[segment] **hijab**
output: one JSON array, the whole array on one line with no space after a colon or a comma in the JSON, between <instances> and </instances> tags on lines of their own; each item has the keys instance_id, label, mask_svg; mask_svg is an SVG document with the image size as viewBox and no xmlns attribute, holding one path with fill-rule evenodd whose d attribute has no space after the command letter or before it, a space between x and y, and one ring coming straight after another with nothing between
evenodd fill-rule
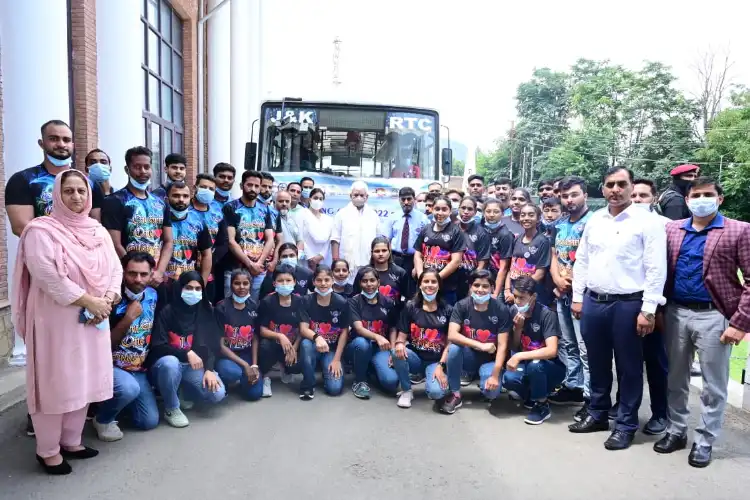
<instances>
[{"instance_id":1,"label":"hijab","mask_svg":"<svg viewBox=\"0 0 750 500\"><path fill-rule=\"evenodd\" d=\"M112 272L117 257L111 240L103 226L97 221L89 216L92 208L93 194L88 178L78 170L70 169L56 175L52 195L52 210L50 215L35 218L25 227L20 237L14 273L13 300L13 321L18 332L23 338L26 332L26 318L35 318L36 311L26 311L31 279L26 262L34 255L27 255L26 240L30 232L41 232L53 243L54 255L50 255L61 278L68 277L69 266L76 267L80 270L80 285L89 294L100 297L109 289L113 278ZM79 176L85 183L87 190L87 196L84 208L80 213L76 213L65 205L62 198L62 184L69 176Z\"/></svg>"},{"instance_id":2,"label":"hijab","mask_svg":"<svg viewBox=\"0 0 750 500\"><path fill-rule=\"evenodd\" d=\"M203 344L209 346L214 337L218 339L221 335L216 330L218 324L215 319L212 308L206 296L205 285L201 276L197 271L188 271L180 275L179 279L172 284L170 307L163 312L168 313L167 324L170 329L181 335L193 334L197 333L196 337L203 337ZM191 281L197 281L203 288L203 296L200 302L192 306L185 303L181 296L184 287Z\"/></svg>"}]
</instances>

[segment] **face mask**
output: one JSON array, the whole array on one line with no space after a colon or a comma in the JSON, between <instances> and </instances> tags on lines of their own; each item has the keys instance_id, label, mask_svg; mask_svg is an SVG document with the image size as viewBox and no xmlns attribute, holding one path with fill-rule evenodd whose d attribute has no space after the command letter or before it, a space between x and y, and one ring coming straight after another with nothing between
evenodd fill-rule
<instances>
[{"instance_id":1,"label":"face mask","mask_svg":"<svg viewBox=\"0 0 750 500\"><path fill-rule=\"evenodd\" d=\"M361 208L364 206L365 202L365 200L361 198L357 198L352 200L352 204L357 208Z\"/></svg>"},{"instance_id":2,"label":"face mask","mask_svg":"<svg viewBox=\"0 0 750 500\"><path fill-rule=\"evenodd\" d=\"M425 301L431 302L435 300L438 293L428 294L422 290L421 293Z\"/></svg>"},{"instance_id":3,"label":"face mask","mask_svg":"<svg viewBox=\"0 0 750 500\"><path fill-rule=\"evenodd\" d=\"M378 295L378 291L377 290L370 293L363 291L361 292L364 297L369 300L370 300L374 298Z\"/></svg>"},{"instance_id":4,"label":"face mask","mask_svg":"<svg viewBox=\"0 0 750 500\"><path fill-rule=\"evenodd\" d=\"M285 216L287 216L288 212L288 209L280 209L279 211L280 215Z\"/></svg>"},{"instance_id":5,"label":"face mask","mask_svg":"<svg viewBox=\"0 0 750 500\"><path fill-rule=\"evenodd\" d=\"M109 166L100 163L96 163L89 167L89 177L92 181L97 182L104 182L109 180L111 174L111 170Z\"/></svg>"},{"instance_id":6,"label":"face mask","mask_svg":"<svg viewBox=\"0 0 750 500\"><path fill-rule=\"evenodd\" d=\"M305 198L309 198L312 190L312 188L303 188L302 191L302 196Z\"/></svg>"},{"instance_id":7,"label":"face mask","mask_svg":"<svg viewBox=\"0 0 750 500\"><path fill-rule=\"evenodd\" d=\"M420 212L425 212L426 208L426 203L424 202L417 202L416 206L417 210L422 211Z\"/></svg>"},{"instance_id":8,"label":"face mask","mask_svg":"<svg viewBox=\"0 0 750 500\"><path fill-rule=\"evenodd\" d=\"M475 304L483 304L488 302L490 298L490 294L480 295L473 293L472 292L471 297Z\"/></svg>"},{"instance_id":9,"label":"face mask","mask_svg":"<svg viewBox=\"0 0 750 500\"><path fill-rule=\"evenodd\" d=\"M689 209L694 216L701 217L706 217L718 211L718 199L714 197L702 197L698 198L690 199L687 203Z\"/></svg>"},{"instance_id":10,"label":"face mask","mask_svg":"<svg viewBox=\"0 0 750 500\"><path fill-rule=\"evenodd\" d=\"M150 185L150 180L143 183L138 182L138 181L131 176L129 176L129 179L130 183L135 189L143 191L147 190L147 189Z\"/></svg>"},{"instance_id":11,"label":"face mask","mask_svg":"<svg viewBox=\"0 0 750 500\"><path fill-rule=\"evenodd\" d=\"M342 280L334 279L334 283L338 286L343 287L348 283L348 280L346 279Z\"/></svg>"},{"instance_id":12,"label":"face mask","mask_svg":"<svg viewBox=\"0 0 750 500\"><path fill-rule=\"evenodd\" d=\"M222 189L217 187L216 190L217 193L222 197L227 198L230 196L231 192L231 191Z\"/></svg>"},{"instance_id":13,"label":"face mask","mask_svg":"<svg viewBox=\"0 0 750 500\"><path fill-rule=\"evenodd\" d=\"M490 222L486 220L485 220L484 226L491 230L494 230L501 226L501 222L500 221L496 222Z\"/></svg>"},{"instance_id":14,"label":"face mask","mask_svg":"<svg viewBox=\"0 0 750 500\"><path fill-rule=\"evenodd\" d=\"M674 182L674 184L683 195L687 194L687 191L692 181L688 180L679 178L675 178L673 182Z\"/></svg>"},{"instance_id":15,"label":"face mask","mask_svg":"<svg viewBox=\"0 0 750 500\"><path fill-rule=\"evenodd\" d=\"M271 196L267 197L265 197L259 194L257 197L258 201L259 201L264 204L268 204L271 199Z\"/></svg>"},{"instance_id":16,"label":"face mask","mask_svg":"<svg viewBox=\"0 0 750 500\"><path fill-rule=\"evenodd\" d=\"M124 288L124 292L126 297L131 301L140 301L143 297L145 293L144 291L143 291L138 294L136 294L131 291L127 288Z\"/></svg>"},{"instance_id":17,"label":"face mask","mask_svg":"<svg viewBox=\"0 0 750 500\"><path fill-rule=\"evenodd\" d=\"M183 290L181 293L181 298L187 305L192 306L196 304L201 301L202 297L202 291L192 290Z\"/></svg>"},{"instance_id":18,"label":"face mask","mask_svg":"<svg viewBox=\"0 0 750 500\"><path fill-rule=\"evenodd\" d=\"M452 210L453 212L457 212L459 208L461 202L453 201L451 203Z\"/></svg>"},{"instance_id":19,"label":"face mask","mask_svg":"<svg viewBox=\"0 0 750 500\"><path fill-rule=\"evenodd\" d=\"M72 160L72 158L70 155L67 159L62 159L56 158L48 154L46 156L49 162L53 164L54 166L59 167L65 167L70 165Z\"/></svg>"},{"instance_id":20,"label":"face mask","mask_svg":"<svg viewBox=\"0 0 750 500\"><path fill-rule=\"evenodd\" d=\"M316 199L312 199L310 202L310 207L315 210L320 210L323 206L323 200Z\"/></svg>"},{"instance_id":21,"label":"face mask","mask_svg":"<svg viewBox=\"0 0 750 500\"><path fill-rule=\"evenodd\" d=\"M546 219L542 219L541 224L546 228L558 227L557 226L559 222L559 219L554 221L547 221Z\"/></svg>"},{"instance_id":22,"label":"face mask","mask_svg":"<svg viewBox=\"0 0 750 500\"><path fill-rule=\"evenodd\" d=\"M249 294L241 297L233 293L232 296L233 300L238 303L245 303L248 299L250 296Z\"/></svg>"},{"instance_id":23,"label":"face mask","mask_svg":"<svg viewBox=\"0 0 750 500\"><path fill-rule=\"evenodd\" d=\"M277 285L276 284L275 289L277 293L278 294L282 296L288 296L292 294L294 290L294 285Z\"/></svg>"},{"instance_id":24,"label":"face mask","mask_svg":"<svg viewBox=\"0 0 750 500\"><path fill-rule=\"evenodd\" d=\"M444 227L450 222L450 218L448 217L441 222L435 220L435 224L439 227Z\"/></svg>"},{"instance_id":25,"label":"face mask","mask_svg":"<svg viewBox=\"0 0 750 500\"><path fill-rule=\"evenodd\" d=\"M646 203L633 203L633 207L634 206L637 208L642 209L647 211L651 211L651 205Z\"/></svg>"},{"instance_id":26,"label":"face mask","mask_svg":"<svg viewBox=\"0 0 750 500\"><path fill-rule=\"evenodd\" d=\"M529 311L530 307L530 303L527 304L522 306L516 305L517 312L521 314L524 314Z\"/></svg>"},{"instance_id":27,"label":"face mask","mask_svg":"<svg viewBox=\"0 0 750 500\"><path fill-rule=\"evenodd\" d=\"M170 209L173 216L178 219L182 219L186 217L188 212L187 208L183 210L178 210L170 206Z\"/></svg>"},{"instance_id":28,"label":"face mask","mask_svg":"<svg viewBox=\"0 0 750 500\"><path fill-rule=\"evenodd\" d=\"M315 287L315 289L314 289L317 294L323 297L330 295L333 291L330 287L327 291L321 291L319 288Z\"/></svg>"},{"instance_id":29,"label":"face mask","mask_svg":"<svg viewBox=\"0 0 750 500\"><path fill-rule=\"evenodd\" d=\"M298 258L296 257L286 257L281 259L281 263L284 264L291 265L289 266L296 267L298 264Z\"/></svg>"},{"instance_id":30,"label":"face mask","mask_svg":"<svg viewBox=\"0 0 750 500\"><path fill-rule=\"evenodd\" d=\"M195 196L197 201L203 204L210 204L210 202L214 200L214 192L207 188L198 188Z\"/></svg>"}]
</instances>

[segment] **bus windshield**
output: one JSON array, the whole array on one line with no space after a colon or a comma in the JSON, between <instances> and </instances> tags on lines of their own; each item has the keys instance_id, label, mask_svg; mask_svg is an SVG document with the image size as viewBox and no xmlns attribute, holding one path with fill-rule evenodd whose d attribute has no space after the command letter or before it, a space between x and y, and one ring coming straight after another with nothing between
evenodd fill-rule
<instances>
[{"instance_id":1,"label":"bus windshield","mask_svg":"<svg viewBox=\"0 0 750 500\"><path fill-rule=\"evenodd\" d=\"M345 177L434 179L436 175L437 154L436 131L436 117L434 113L385 109L381 110L347 105L308 107L301 103L294 102L292 106L285 106L282 119L282 109L278 105L264 106L261 129L262 133L261 170L273 172L317 172Z\"/></svg>"}]
</instances>

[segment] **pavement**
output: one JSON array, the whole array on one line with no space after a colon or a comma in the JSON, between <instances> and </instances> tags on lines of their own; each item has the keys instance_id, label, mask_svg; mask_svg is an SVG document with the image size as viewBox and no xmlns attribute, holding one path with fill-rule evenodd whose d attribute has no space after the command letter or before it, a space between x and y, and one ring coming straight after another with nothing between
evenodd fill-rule
<instances>
[{"instance_id":1,"label":"pavement","mask_svg":"<svg viewBox=\"0 0 750 500\"><path fill-rule=\"evenodd\" d=\"M750 467L750 414L730 408L722 437L714 448L714 461L708 469L695 469L687 465L687 450L664 456L651 450L657 438L638 434L631 449L612 453L601 446L608 433L573 435L566 430L576 407L553 408L553 417L538 427L523 423L526 410L503 397L490 407L479 401L477 388L465 388L465 406L452 416L436 414L420 388L412 409L397 409L394 399L374 392L371 401L356 400L348 389L341 398L326 397L320 389L312 402L301 402L291 388L274 380L274 396L251 404L232 395L215 409L187 412L192 424L186 429L173 429L164 424L152 431L140 432L123 427L125 438L117 443L98 443L89 427L84 442L102 451L94 460L75 462L72 476L51 478L42 474L34 458L34 440L22 435L26 406L20 403L0 416L0 496L3 500L170 499L240 498L307 499L489 499L577 499L597 497L632 499L744 498L747 494L746 474ZM694 426L698 412L697 394L690 395ZM647 398L641 409L642 423L649 417Z\"/></svg>"}]
</instances>

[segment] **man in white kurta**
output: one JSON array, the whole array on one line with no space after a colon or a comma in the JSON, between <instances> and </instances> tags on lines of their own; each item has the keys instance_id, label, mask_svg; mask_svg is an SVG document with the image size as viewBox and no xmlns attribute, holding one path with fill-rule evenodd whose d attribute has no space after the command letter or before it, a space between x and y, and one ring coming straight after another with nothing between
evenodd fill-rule
<instances>
[{"instance_id":1,"label":"man in white kurta","mask_svg":"<svg viewBox=\"0 0 750 500\"><path fill-rule=\"evenodd\" d=\"M350 269L349 283L353 283L359 268L369 265L371 256L371 243L376 236L379 223L379 217L373 209L367 206L368 192L368 185L361 181L357 181L352 184L350 195L350 203L339 211L334 218L334 225L331 238L331 247L333 259L343 259L348 262Z\"/></svg>"}]
</instances>

